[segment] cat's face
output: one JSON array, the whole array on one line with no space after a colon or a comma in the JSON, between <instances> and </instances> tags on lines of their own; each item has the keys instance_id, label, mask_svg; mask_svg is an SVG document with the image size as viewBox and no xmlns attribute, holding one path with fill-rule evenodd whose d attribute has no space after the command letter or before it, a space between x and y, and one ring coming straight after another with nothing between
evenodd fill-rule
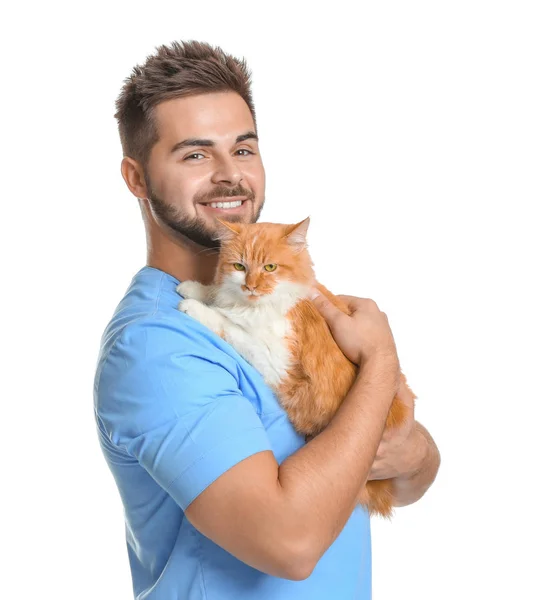
<instances>
[{"instance_id":1,"label":"cat's face","mask_svg":"<svg viewBox=\"0 0 542 600\"><path fill-rule=\"evenodd\" d=\"M314 274L310 257L306 248L306 232L310 220L306 220L296 225L286 225L271 223L239 224L221 222L221 249L215 281L237 301L244 304L251 304L271 301L279 294L284 295L298 293L302 286L310 287L314 282Z\"/></svg>"}]
</instances>

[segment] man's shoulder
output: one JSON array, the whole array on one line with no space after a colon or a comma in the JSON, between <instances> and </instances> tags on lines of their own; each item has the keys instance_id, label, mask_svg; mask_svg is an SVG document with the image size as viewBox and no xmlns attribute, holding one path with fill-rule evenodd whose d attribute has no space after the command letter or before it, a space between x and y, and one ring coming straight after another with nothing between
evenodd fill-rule
<instances>
[{"instance_id":1,"label":"man's shoulder","mask_svg":"<svg viewBox=\"0 0 542 600\"><path fill-rule=\"evenodd\" d=\"M104 386L99 384L105 379L108 384L141 380L143 373L156 379L164 378L174 366L177 373L190 372L197 376L198 371L205 370L209 364L225 368L233 374L237 373L237 359L233 348L213 332L198 321L177 309L182 297L175 291L179 282L168 274L153 268L146 267L135 276L102 334L95 374L95 389L103 390Z\"/></svg>"},{"instance_id":2,"label":"man's shoulder","mask_svg":"<svg viewBox=\"0 0 542 600\"><path fill-rule=\"evenodd\" d=\"M224 341L197 321L179 311L170 311L157 308L152 312L125 317L117 321L113 320L103 336L98 365L98 370L114 364L124 371L128 367L143 368L148 371L155 367L160 367L172 360L179 361L179 369L184 365L179 359L183 356L195 356L220 362L221 355L224 359Z\"/></svg>"},{"instance_id":3,"label":"man's shoulder","mask_svg":"<svg viewBox=\"0 0 542 600\"><path fill-rule=\"evenodd\" d=\"M237 361L224 349L219 347L224 341L196 321L183 313L173 314L167 311L157 309L151 312L124 321L122 325L112 332L111 339L105 339L96 370L94 385L94 403L96 415L101 419L104 427L115 439L119 432L132 435L152 424L157 426L191 410L197 411L212 397L227 389L236 394L239 387Z\"/></svg>"},{"instance_id":4,"label":"man's shoulder","mask_svg":"<svg viewBox=\"0 0 542 600\"><path fill-rule=\"evenodd\" d=\"M175 290L179 282L167 273L150 267L144 267L135 276L102 334L98 362L98 368L106 362L112 353L127 353L129 358L138 358L140 351L146 359L156 351L168 349L179 349L196 345L210 349L217 344L208 330L177 309L181 298Z\"/></svg>"}]
</instances>

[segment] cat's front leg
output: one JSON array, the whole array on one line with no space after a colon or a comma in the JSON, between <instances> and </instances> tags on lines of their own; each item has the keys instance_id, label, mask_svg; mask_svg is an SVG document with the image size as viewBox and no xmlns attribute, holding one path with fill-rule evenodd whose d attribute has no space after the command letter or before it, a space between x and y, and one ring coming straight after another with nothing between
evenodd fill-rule
<instances>
[{"instance_id":1,"label":"cat's front leg","mask_svg":"<svg viewBox=\"0 0 542 600\"><path fill-rule=\"evenodd\" d=\"M213 285L204 285L196 281L188 280L180 283L176 288L177 293L187 299L193 299L205 303L209 301Z\"/></svg>"},{"instance_id":2,"label":"cat's front leg","mask_svg":"<svg viewBox=\"0 0 542 600\"><path fill-rule=\"evenodd\" d=\"M199 301L194 299L185 299L180 302L178 306L179 310L197 320L221 337L224 337L224 328L227 322L227 319L215 309L206 305Z\"/></svg>"}]
</instances>

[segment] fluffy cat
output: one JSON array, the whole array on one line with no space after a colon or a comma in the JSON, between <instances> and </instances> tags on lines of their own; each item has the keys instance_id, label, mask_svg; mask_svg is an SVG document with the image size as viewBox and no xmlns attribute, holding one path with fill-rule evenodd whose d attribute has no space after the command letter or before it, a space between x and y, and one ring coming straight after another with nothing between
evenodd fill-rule
<instances>
[{"instance_id":1,"label":"fluffy cat","mask_svg":"<svg viewBox=\"0 0 542 600\"><path fill-rule=\"evenodd\" d=\"M347 359L336 344L324 319L309 299L310 289L315 286L341 310L349 315L348 306L315 280L312 261L307 250L306 237L309 218L295 225L268 223L242 224L219 221L221 247L213 285L206 286L194 281L184 281L177 286L177 292L184 298L179 305L179 310L198 320L230 344L261 373L266 383L272 388L296 430L306 436L315 436L327 426L354 382L359 368ZM392 480L375 480L366 482L358 498L371 515L378 514L389 519L393 511L391 491ZM386 421L386 429L400 425L406 417L406 406L395 396ZM406 380L401 372L401 377L406 386Z\"/></svg>"}]
</instances>

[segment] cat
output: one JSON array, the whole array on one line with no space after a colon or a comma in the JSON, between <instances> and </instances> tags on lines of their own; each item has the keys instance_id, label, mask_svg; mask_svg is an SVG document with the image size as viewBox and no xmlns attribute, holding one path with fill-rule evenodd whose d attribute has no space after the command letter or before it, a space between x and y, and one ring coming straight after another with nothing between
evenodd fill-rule
<instances>
[{"instance_id":1,"label":"cat","mask_svg":"<svg viewBox=\"0 0 542 600\"><path fill-rule=\"evenodd\" d=\"M311 288L315 287L344 313L349 314L347 305L316 281L312 261L307 249L306 236L310 220L292 225L273 223L241 224L217 220L220 248L215 276L211 286L194 281L182 281L175 290L184 298L179 304L179 310L196 319L220 336L261 373L265 381L273 390L296 430L310 440L327 426L354 382L359 369L342 352L336 344L324 319L310 300ZM367 480L359 496L360 503L366 507L371 516L377 514L389 519L393 511L392 480ZM399 426L406 420L407 408L397 396L393 400L386 422L386 428ZM404 374L400 373L401 379L410 393Z\"/></svg>"}]
</instances>

